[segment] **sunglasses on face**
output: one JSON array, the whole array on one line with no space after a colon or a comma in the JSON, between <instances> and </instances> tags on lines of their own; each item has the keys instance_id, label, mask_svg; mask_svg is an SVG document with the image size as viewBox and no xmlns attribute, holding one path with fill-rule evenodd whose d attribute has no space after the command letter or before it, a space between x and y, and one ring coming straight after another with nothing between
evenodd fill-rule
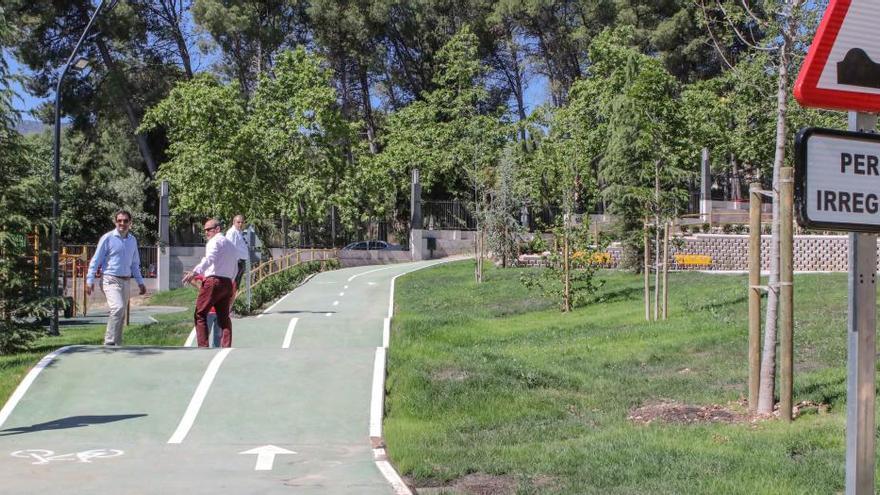
<instances>
[{"instance_id":1,"label":"sunglasses on face","mask_svg":"<svg viewBox=\"0 0 880 495\"><path fill-rule=\"evenodd\" d=\"M220 226L214 226L210 227L204 228L204 232L209 232L219 227Z\"/></svg>"}]
</instances>

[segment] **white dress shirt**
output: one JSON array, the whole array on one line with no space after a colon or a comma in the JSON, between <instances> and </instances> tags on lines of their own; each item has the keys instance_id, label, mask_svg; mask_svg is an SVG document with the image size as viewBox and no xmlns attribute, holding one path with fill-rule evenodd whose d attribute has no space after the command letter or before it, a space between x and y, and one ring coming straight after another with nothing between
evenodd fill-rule
<instances>
[{"instance_id":1,"label":"white dress shirt","mask_svg":"<svg viewBox=\"0 0 880 495\"><path fill-rule=\"evenodd\" d=\"M226 231L225 237L236 247L238 254L238 260L247 260L249 256L248 246L240 230L233 226Z\"/></svg>"},{"instance_id":2,"label":"white dress shirt","mask_svg":"<svg viewBox=\"0 0 880 495\"><path fill-rule=\"evenodd\" d=\"M200 274L206 277L215 276L232 279L236 276L238 269L238 253L234 245L224 236L218 233L209 239L206 245L206 252L200 263L193 268L193 273Z\"/></svg>"}]
</instances>

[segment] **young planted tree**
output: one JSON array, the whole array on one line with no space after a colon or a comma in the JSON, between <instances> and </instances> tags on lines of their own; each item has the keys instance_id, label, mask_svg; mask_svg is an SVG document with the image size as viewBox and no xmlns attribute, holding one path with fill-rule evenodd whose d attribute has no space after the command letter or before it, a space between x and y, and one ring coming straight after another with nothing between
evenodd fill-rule
<instances>
[{"instance_id":1,"label":"young planted tree","mask_svg":"<svg viewBox=\"0 0 880 495\"><path fill-rule=\"evenodd\" d=\"M593 278L597 265L593 256L599 246L589 243L589 213L597 197L595 175L593 171L595 144L593 130L585 130L585 122L580 111L561 107L552 113L550 131L539 143L532 164L552 177L562 215L554 227L557 243L549 258L549 269L536 276L524 275L523 282L528 286L540 287L547 295L558 295L562 311L569 312L576 306L585 302L602 284ZM576 88L572 98L579 98Z\"/></svg>"},{"instance_id":2,"label":"young planted tree","mask_svg":"<svg viewBox=\"0 0 880 495\"><path fill-rule=\"evenodd\" d=\"M788 155L788 140L791 134L789 100L794 72L810 37L814 31L818 12L822 9L821 2L805 2L801 0L779 0L763 3L760 9L750 8L749 3L716 0L713 6L721 10L724 16L719 21L726 23L723 29L730 28L738 39L751 50L766 54L763 70L765 74L773 74L775 85L775 104L772 113L775 126L772 168L774 199L768 287L758 403L758 412L762 414L772 413L775 400L776 355L778 306L779 302L780 202L778 197L780 170L790 159ZM753 38L750 30L737 29L744 23L767 33L766 41L760 41ZM711 33L719 32L719 28L710 16L705 16L707 30ZM706 3L701 0L701 5L706 13Z\"/></svg>"},{"instance_id":3,"label":"young planted tree","mask_svg":"<svg viewBox=\"0 0 880 495\"><path fill-rule=\"evenodd\" d=\"M490 200L483 212L482 222L485 227L488 249L500 260L501 266L506 268L516 260L518 234L522 231L522 227L518 223L516 215L521 203L518 199L515 186L516 163L509 145L502 154L495 171L494 184L490 190Z\"/></svg>"},{"instance_id":4,"label":"young planted tree","mask_svg":"<svg viewBox=\"0 0 880 495\"><path fill-rule=\"evenodd\" d=\"M633 32L628 27L605 31L593 41L590 52L593 63L590 78L576 84L572 92L572 108L580 117L584 148L591 151L598 164L599 178L604 187L602 193L610 212L618 216L626 251L634 258L639 259L638 253L643 247L643 230L648 228L644 219L649 216L654 226L654 245L659 246L659 229L672 215L686 196L681 185L688 172L683 168L682 129L678 99L678 84L658 60L640 53L633 45ZM655 265L659 267L664 262L658 258L661 250L655 248Z\"/></svg>"}]
</instances>

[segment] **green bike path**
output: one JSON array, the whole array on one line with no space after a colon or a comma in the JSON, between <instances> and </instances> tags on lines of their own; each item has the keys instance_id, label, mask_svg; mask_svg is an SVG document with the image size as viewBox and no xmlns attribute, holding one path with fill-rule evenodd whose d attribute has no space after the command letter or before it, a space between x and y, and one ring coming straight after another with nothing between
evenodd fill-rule
<instances>
[{"instance_id":1,"label":"green bike path","mask_svg":"<svg viewBox=\"0 0 880 495\"><path fill-rule=\"evenodd\" d=\"M142 494L174 493L201 494L392 494L396 491L379 469L370 440L371 404L377 349L383 347L383 326L388 313L392 278L436 262L368 266L321 273L277 302L260 316L233 320L233 350L218 349L75 346L57 355L36 377L19 401L0 412L0 483L4 494L107 493Z\"/></svg>"}]
</instances>

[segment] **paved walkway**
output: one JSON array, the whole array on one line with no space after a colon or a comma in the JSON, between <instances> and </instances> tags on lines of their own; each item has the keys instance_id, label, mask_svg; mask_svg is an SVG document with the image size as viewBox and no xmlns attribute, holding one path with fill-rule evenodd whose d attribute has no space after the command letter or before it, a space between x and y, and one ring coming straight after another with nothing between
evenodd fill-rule
<instances>
[{"instance_id":1,"label":"paved walkway","mask_svg":"<svg viewBox=\"0 0 880 495\"><path fill-rule=\"evenodd\" d=\"M153 315L172 313L183 311L188 309L184 307L168 306L131 306L130 321L131 324L145 324L158 322ZM59 318L59 325L63 327L69 327L89 325L106 325L109 315L109 310L105 305L88 311L87 316L78 316L70 318Z\"/></svg>"},{"instance_id":2,"label":"paved walkway","mask_svg":"<svg viewBox=\"0 0 880 495\"><path fill-rule=\"evenodd\" d=\"M321 273L281 300L262 316L234 320L233 350L183 348L74 346L57 355L41 370L19 400L15 394L0 413L0 485L4 494L122 493L127 494L394 494L394 488L380 471L370 439L377 425L371 425L371 392L377 355L383 356L383 335L393 277L437 262L422 262L379 267L368 266Z\"/></svg>"}]
</instances>

